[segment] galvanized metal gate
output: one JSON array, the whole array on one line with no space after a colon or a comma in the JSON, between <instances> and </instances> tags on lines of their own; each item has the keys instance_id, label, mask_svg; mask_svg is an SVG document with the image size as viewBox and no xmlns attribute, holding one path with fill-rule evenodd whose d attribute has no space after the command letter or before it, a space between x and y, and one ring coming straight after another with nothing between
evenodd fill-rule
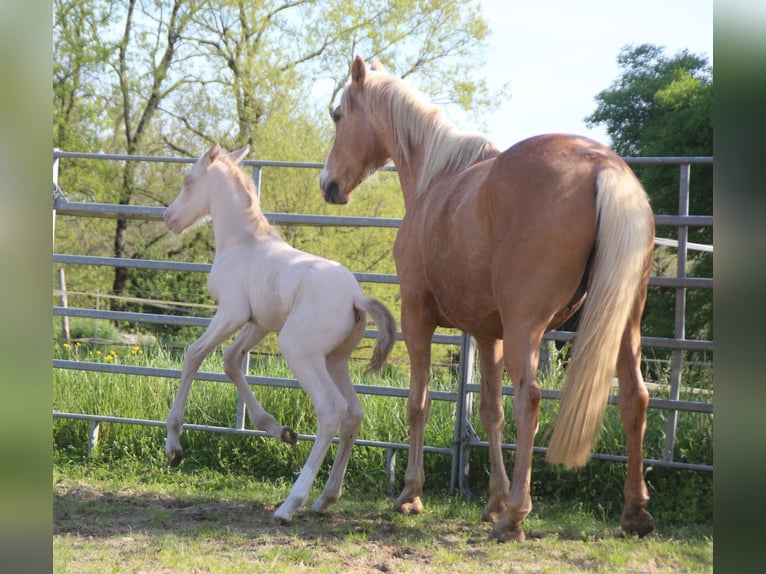
<instances>
[{"instance_id":1,"label":"galvanized metal gate","mask_svg":"<svg viewBox=\"0 0 766 574\"><path fill-rule=\"evenodd\" d=\"M688 226L713 226L713 216L689 215L689 186L691 164L711 164L713 158L625 158L629 164L677 164L680 170L679 215L655 216L655 224L678 227L677 277L652 277L649 284L676 289L675 337L671 339L642 337L642 347L671 349L673 358L670 379L670 395L668 399L650 398L649 407L668 410L665 449L661 460L645 459L647 465L706 471L712 471L712 465L673 461L677 413L687 411L713 415L713 402L680 400L681 378L684 350L713 352L713 341L685 339L686 291L691 288L713 289L713 278L686 278L687 249L712 250L712 246L695 245L688 242ZM471 448L485 448L488 444L480 439L472 424L473 400L481 387L473 381L475 350L473 339L467 335L435 334L433 344L458 345L460 349L457 391L430 391L431 400L455 402L456 416L452 445L448 447L425 446L425 452L443 454L452 458L450 489L458 488L467 495L472 494L468 482ZM53 224L55 229L57 214L84 217L162 220L164 207L70 202L58 185L59 159L72 158L100 161L131 161L177 163L193 163L195 159L68 152L55 150L53 161ZM86 265L208 273L212 265L206 264L91 256L84 254L58 254L54 245L53 266ZM63 299L62 304L53 307L53 314L62 318L72 317L206 327L210 320L205 318L69 307ZM278 213L266 213L267 218L274 224L397 228L401 220L364 217L349 217ZM181 372L177 370L55 359L52 368L169 378L178 378ZM54 410L52 417L89 420L91 447L96 443L101 423L142 425L164 427L164 421L107 416L96 413L61 412ZM246 429L244 405L240 400L234 427L185 424L184 429L234 434L264 436L265 432ZM297 168L321 170L324 164L312 163L245 160L242 164L252 167L256 186L260 190L262 169ZM386 448L387 452L386 476L392 486L396 452L408 449L408 445L383 441L357 440L358 445ZM288 388L300 388L295 379L250 376L246 360L243 368L249 384ZM367 385L354 385L359 394L407 398L407 389ZM360 282L398 284L397 275L354 273ZM575 337L573 332L552 331L546 334L544 340L567 341ZM200 373L195 379L219 382L229 382L222 373ZM625 463L625 457L594 452L593 458ZM559 391L542 389L543 399L558 399ZM513 386L504 386L503 395L513 396ZM299 435L299 440L314 440L314 435ZM503 444L505 450L515 450L515 444ZM366 331L365 337L374 337L374 331ZM535 452L546 452L544 447L535 447Z\"/></svg>"}]
</instances>

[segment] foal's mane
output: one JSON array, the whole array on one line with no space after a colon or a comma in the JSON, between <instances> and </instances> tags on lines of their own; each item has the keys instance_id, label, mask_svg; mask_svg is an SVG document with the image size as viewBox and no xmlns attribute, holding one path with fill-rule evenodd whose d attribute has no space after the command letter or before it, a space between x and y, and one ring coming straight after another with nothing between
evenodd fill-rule
<instances>
[{"instance_id":1,"label":"foal's mane","mask_svg":"<svg viewBox=\"0 0 766 574\"><path fill-rule=\"evenodd\" d=\"M367 110L374 115L378 109L385 110L391 119L397 146L405 161L410 162L410 149L421 141L424 146L424 159L416 190L416 196L423 192L436 177L450 171L459 171L481 160L500 153L493 144L481 135L462 132L454 126L441 109L430 102L414 87L402 80L383 72L366 74L363 89L368 101ZM351 105L351 90L346 89L340 102L341 111Z\"/></svg>"},{"instance_id":2,"label":"foal's mane","mask_svg":"<svg viewBox=\"0 0 766 574\"><path fill-rule=\"evenodd\" d=\"M243 172L239 165L235 162L225 153L220 153L216 160L222 163L229 178L233 181L235 189L240 193L244 200L245 212L249 220L256 229L272 235L278 235L278 231L267 220L260 208L260 203L256 190L254 181Z\"/></svg>"}]
</instances>

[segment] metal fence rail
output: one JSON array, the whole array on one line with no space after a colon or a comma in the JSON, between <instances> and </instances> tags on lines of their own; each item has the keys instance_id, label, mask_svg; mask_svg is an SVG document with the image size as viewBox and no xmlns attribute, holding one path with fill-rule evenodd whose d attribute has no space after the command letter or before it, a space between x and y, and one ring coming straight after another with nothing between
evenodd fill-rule
<instances>
[{"instance_id":1,"label":"metal fence rail","mask_svg":"<svg viewBox=\"0 0 766 574\"><path fill-rule=\"evenodd\" d=\"M674 226L678 228L678 261L676 277L651 277L649 285L676 290L675 338L642 337L642 347L672 349L672 362L669 399L650 398L649 407L668 411L665 449L661 460L645 459L645 464L687 470L712 471L712 465L674 461L673 454L676 436L676 417L678 412L713 413L713 402L680 400L680 390L684 351L713 351L713 341L685 339L685 305L687 289L713 289L712 278L686 277L686 249L712 250L712 246L689 244L687 231L690 226L713 226L713 216L688 214L690 168L691 164L712 164L712 158L625 158L628 163L637 165L662 164L678 165L680 170L679 215L655 215L657 226ZM450 447L426 446L424 451L452 456L451 490L457 486L466 494L470 493L468 482L469 452L471 448L486 447L487 443L479 438L472 425L473 396L480 392L480 385L473 383L475 349L471 336L436 333L432 343L460 346L457 392L429 391L432 400L455 402L456 414L453 443ZM68 201L58 186L59 158L70 158L96 160L193 163L196 159L112 154L92 154L54 150L53 205L54 229L57 215L80 217L115 218L161 221L164 207L75 202ZM207 264L53 253L53 263L59 265L83 265L165 270L207 274L212 266ZM211 319L205 317L126 312L63 306L53 306L54 316L206 327ZM400 219L276 213L265 213L273 224L397 228ZM180 370L142 367L57 359L53 361L53 368L166 378L179 378ZM116 417L97 414L59 412L54 410L53 417L90 421L90 447L97 441L100 422L154 426L165 426L164 421ZM258 436L266 435L261 431L245 429L244 405L240 401L235 427L184 424L184 429ZM261 168L301 168L319 170L324 166L320 163L244 160L244 165L253 167L253 176L260 191ZM409 449L407 444L358 439L357 444L388 449L386 472L391 485L396 451ZM354 385L359 394L406 398L408 389L371 385ZM245 374L250 385L289 388L300 388L296 379L253 376ZM353 273L360 282L398 284L397 275L370 273ZM573 339L575 332L551 331L543 339L550 341L567 341ZM229 382L224 374L200 372L194 379L217 382ZM594 452L593 458L625 463L626 457ZM542 389L543 399L554 400L559 399L559 391ZM503 395L513 396L513 386L504 386ZM299 440L314 440L314 435L299 435ZM505 450L515 450L515 444L503 444ZM375 337L375 331L366 330L365 337ZM534 452L545 453L545 447L536 447ZM616 404L616 396L611 396L610 403Z\"/></svg>"}]
</instances>

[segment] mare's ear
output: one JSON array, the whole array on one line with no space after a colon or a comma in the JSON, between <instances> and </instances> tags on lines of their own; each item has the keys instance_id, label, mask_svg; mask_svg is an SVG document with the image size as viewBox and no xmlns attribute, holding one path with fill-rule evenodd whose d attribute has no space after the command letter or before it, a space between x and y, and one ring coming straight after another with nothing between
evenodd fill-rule
<instances>
[{"instance_id":1,"label":"mare's ear","mask_svg":"<svg viewBox=\"0 0 766 574\"><path fill-rule=\"evenodd\" d=\"M236 164L240 163L250 152L250 145L246 144L243 148L229 153L228 155L231 160Z\"/></svg>"},{"instance_id":2,"label":"mare's ear","mask_svg":"<svg viewBox=\"0 0 766 574\"><path fill-rule=\"evenodd\" d=\"M205 169L216 159L221 152L220 144L217 142L212 145L210 149L203 155L202 160L202 165Z\"/></svg>"},{"instance_id":3,"label":"mare's ear","mask_svg":"<svg viewBox=\"0 0 766 574\"><path fill-rule=\"evenodd\" d=\"M377 59L372 62L370 70L374 71L386 72L384 65Z\"/></svg>"},{"instance_id":4,"label":"mare's ear","mask_svg":"<svg viewBox=\"0 0 766 574\"><path fill-rule=\"evenodd\" d=\"M352 82L355 86L360 87L364 83L366 75L366 64L361 56L357 55L354 60L352 65L351 74Z\"/></svg>"}]
</instances>

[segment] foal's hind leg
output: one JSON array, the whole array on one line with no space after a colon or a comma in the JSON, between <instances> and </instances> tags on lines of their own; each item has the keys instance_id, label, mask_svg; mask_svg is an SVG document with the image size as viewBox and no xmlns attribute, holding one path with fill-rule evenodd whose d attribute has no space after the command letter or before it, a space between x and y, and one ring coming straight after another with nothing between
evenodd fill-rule
<instances>
[{"instance_id":1,"label":"foal's hind leg","mask_svg":"<svg viewBox=\"0 0 766 574\"><path fill-rule=\"evenodd\" d=\"M649 398L640 370L641 347L640 342L640 317L644 302L640 301L630 318L622 337L617 366L619 381L619 407L623 425L627 435L628 460L627 469L627 476L624 488L625 506L621 521L622 529L628 533L643 536L654 530L654 519L646 509L649 498L647 488L643 478L643 442L646 425L646 415Z\"/></svg>"},{"instance_id":2,"label":"foal's hind leg","mask_svg":"<svg viewBox=\"0 0 766 574\"><path fill-rule=\"evenodd\" d=\"M264 430L270 435L283 441L294 445L297 441L297 434L291 428L279 424L272 415L262 408L247 382L242 369L243 363L246 353L261 341L268 331L261 328L251 323L247 323L241 330L239 334L223 354L224 372L234 383L247 408L248 414L253 425L257 428Z\"/></svg>"},{"instance_id":3,"label":"foal's hind leg","mask_svg":"<svg viewBox=\"0 0 766 574\"><path fill-rule=\"evenodd\" d=\"M349 355L344 354L328 357L327 366L330 374L347 403L347 408L340 424L338 447L332 469L321 496L315 501L311 508L313 512L324 513L328 507L338 501L341 495L342 484L352 449L363 419L363 410L352 383L349 372Z\"/></svg>"},{"instance_id":4,"label":"foal's hind leg","mask_svg":"<svg viewBox=\"0 0 766 574\"><path fill-rule=\"evenodd\" d=\"M284 358L296 376L301 386L311 399L317 415L318 424L316 439L302 470L295 482L288 497L273 514L276 519L286 522L290 521L295 511L304 505L316 476L346 410L346 401L334 383L327 369L325 355L316 351L312 344L317 342L310 339L317 336L306 333L296 334L292 328L289 333L284 328L279 339Z\"/></svg>"}]
</instances>

